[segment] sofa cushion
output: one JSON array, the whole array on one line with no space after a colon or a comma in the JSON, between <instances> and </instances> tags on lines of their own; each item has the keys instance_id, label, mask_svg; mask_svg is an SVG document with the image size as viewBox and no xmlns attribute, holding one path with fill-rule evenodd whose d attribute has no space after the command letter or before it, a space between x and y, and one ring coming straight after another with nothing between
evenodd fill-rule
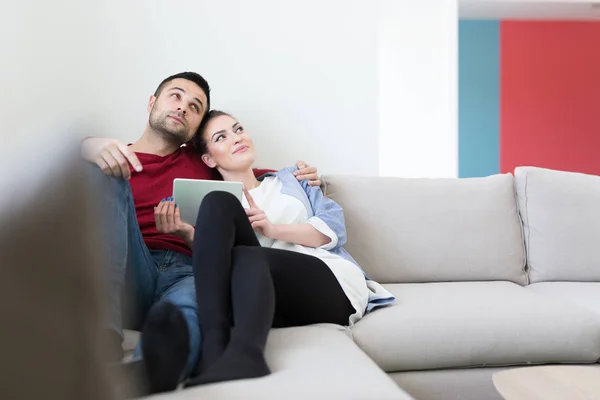
<instances>
[{"instance_id":1,"label":"sofa cushion","mask_svg":"<svg viewBox=\"0 0 600 400\"><path fill-rule=\"evenodd\" d=\"M137 344L138 344L140 337L140 332L131 330L124 329L123 331L124 335L124 338L122 346L125 353L130 353L134 351Z\"/></svg>"},{"instance_id":2,"label":"sofa cushion","mask_svg":"<svg viewBox=\"0 0 600 400\"><path fill-rule=\"evenodd\" d=\"M531 291L549 296L553 298L566 301L588 309L596 313L600 314L600 282L540 282L525 287Z\"/></svg>"},{"instance_id":3,"label":"sofa cushion","mask_svg":"<svg viewBox=\"0 0 600 400\"><path fill-rule=\"evenodd\" d=\"M459 367L490 366L554 362L591 363L600 360L600 317L593 312L547 296L542 296L510 282L466 282L460 283L394 284L383 285L398 298L397 304L368 314L352 328L355 342L385 370L389 372Z\"/></svg>"},{"instance_id":4,"label":"sofa cushion","mask_svg":"<svg viewBox=\"0 0 600 400\"><path fill-rule=\"evenodd\" d=\"M326 195L343 206L347 227L348 242L346 248L372 278L382 283L460 281L505 280L526 285L525 257L522 229L518 214L512 175L506 174L480 178L458 179L416 179L373 177L324 176Z\"/></svg>"},{"instance_id":5,"label":"sofa cushion","mask_svg":"<svg viewBox=\"0 0 600 400\"><path fill-rule=\"evenodd\" d=\"M515 170L515 181L523 223L528 256L529 275L532 283L546 281L600 281L600 248L599 244L600 232L600 176L590 175L531 167L520 167Z\"/></svg>"},{"instance_id":6,"label":"sofa cushion","mask_svg":"<svg viewBox=\"0 0 600 400\"><path fill-rule=\"evenodd\" d=\"M344 328L333 325L321 325L289 328L273 329L270 334L267 345L266 354L267 362L272 371L272 375L262 378L228 382L201 386L152 397L158 399L287 399L311 399L315 398L332 399L390 399L407 400L412 398L404 392L366 355L354 344Z\"/></svg>"}]
</instances>

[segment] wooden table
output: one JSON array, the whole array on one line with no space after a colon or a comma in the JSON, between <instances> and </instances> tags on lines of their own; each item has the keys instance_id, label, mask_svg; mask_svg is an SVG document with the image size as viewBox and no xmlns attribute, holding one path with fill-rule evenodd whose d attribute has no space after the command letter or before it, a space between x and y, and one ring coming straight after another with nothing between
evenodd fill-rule
<instances>
[{"instance_id":1,"label":"wooden table","mask_svg":"<svg viewBox=\"0 0 600 400\"><path fill-rule=\"evenodd\" d=\"M499 393L507 400L600 400L600 366L564 366L545 366L516 368L499 372L493 375L493 382Z\"/></svg>"}]
</instances>

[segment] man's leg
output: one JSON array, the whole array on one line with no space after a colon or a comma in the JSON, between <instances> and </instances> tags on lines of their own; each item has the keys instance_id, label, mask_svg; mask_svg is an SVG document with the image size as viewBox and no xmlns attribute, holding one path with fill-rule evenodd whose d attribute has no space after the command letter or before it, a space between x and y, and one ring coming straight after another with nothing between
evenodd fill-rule
<instances>
[{"instance_id":1,"label":"man's leg","mask_svg":"<svg viewBox=\"0 0 600 400\"><path fill-rule=\"evenodd\" d=\"M149 389L151 393L156 393L174 390L179 382L190 376L197 366L200 354L200 343L201 338L195 289L191 266L180 266L161 273L156 292L164 290L159 296L159 301L152 307L142 332L141 342L135 353L143 355Z\"/></svg>"},{"instance_id":2,"label":"man's leg","mask_svg":"<svg viewBox=\"0 0 600 400\"><path fill-rule=\"evenodd\" d=\"M146 247L140 232L135 211L135 207L129 183L119 178L108 177L95 165L87 164L88 172L87 177L91 179L96 193L95 197L97 207L101 214L99 221L103 222L100 245L104 251L108 264L106 268L108 275L108 310L109 346L110 352L107 356L108 361L119 361L123 356L121 345L123 338L123 329L122 294L126 291L131 295L128 316L132 327L139 327L145 314L152 304L155 286L157 271L155 263ZM128 286L125 290L126 276Z\"/></svg>"},{"instance_id":3,"label":"man's leg","mask_svg":"<svg viewBox=\"0 0 600 400\"><path fill-rule=\"evenodd\" d=\"M200 354L201 335L200 333L197 302L193 275L190 274L188 277L181 279L167 290L163 295L160 301L172 302L182 314L185 320L189 338L189 354L186 359L185 366L180 378L185 379L193 372L198 362Z\"/></svg>"}]
</instances>

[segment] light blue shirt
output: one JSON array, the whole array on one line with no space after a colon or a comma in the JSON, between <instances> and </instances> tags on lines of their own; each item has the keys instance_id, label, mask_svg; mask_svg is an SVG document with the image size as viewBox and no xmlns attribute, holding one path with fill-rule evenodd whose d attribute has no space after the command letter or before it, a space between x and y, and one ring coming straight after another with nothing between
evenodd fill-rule
<instances>
[{"instance_id":1,"label":"light blue shirt","mask_svg":"<svg viewBox=\"0 0 600 400\"><path fill-rule=\"evenodd\" d=\"M395 297L381 286L372 280L352 257L343 247L347 241L345 221L343 210L339 204L329 198L325 197L320 187L310 186L306 180L299 181L292 173L298 170L296 166L285 168L275 173L268 173L258 178L261 182L266 176L276 176L282 183L281 193L292 196L303 203L307 212L308 218L316 217L322 220L337 236L337 242L334 248L326 250L353 263L361 270L364 275L370 290L369 303L366 311L368 312L378 307L389 305L395 301Z\"/></svg>"}]
</instances>

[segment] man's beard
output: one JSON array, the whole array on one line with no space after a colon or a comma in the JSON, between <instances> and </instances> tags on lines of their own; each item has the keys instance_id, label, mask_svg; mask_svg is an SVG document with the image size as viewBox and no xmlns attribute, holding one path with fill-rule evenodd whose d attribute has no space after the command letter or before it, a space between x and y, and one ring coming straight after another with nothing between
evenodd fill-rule
<instances>
[{"instance_id":1,"label":"man's beard","mask_svg":"<svg viewBox=\"0 0 600 400\"><path fill-rule=\"evenodd\" d=\"M169 113L167 112L162 114L157 110L152 110L149 119L149 124L151 128L165 139L171 141L177 141L179 145L184 143L187 141L188 133L188 127L185 125L169 123ZM183 117L179 116L182 120Z\"/></svg>"}]
</instances>

